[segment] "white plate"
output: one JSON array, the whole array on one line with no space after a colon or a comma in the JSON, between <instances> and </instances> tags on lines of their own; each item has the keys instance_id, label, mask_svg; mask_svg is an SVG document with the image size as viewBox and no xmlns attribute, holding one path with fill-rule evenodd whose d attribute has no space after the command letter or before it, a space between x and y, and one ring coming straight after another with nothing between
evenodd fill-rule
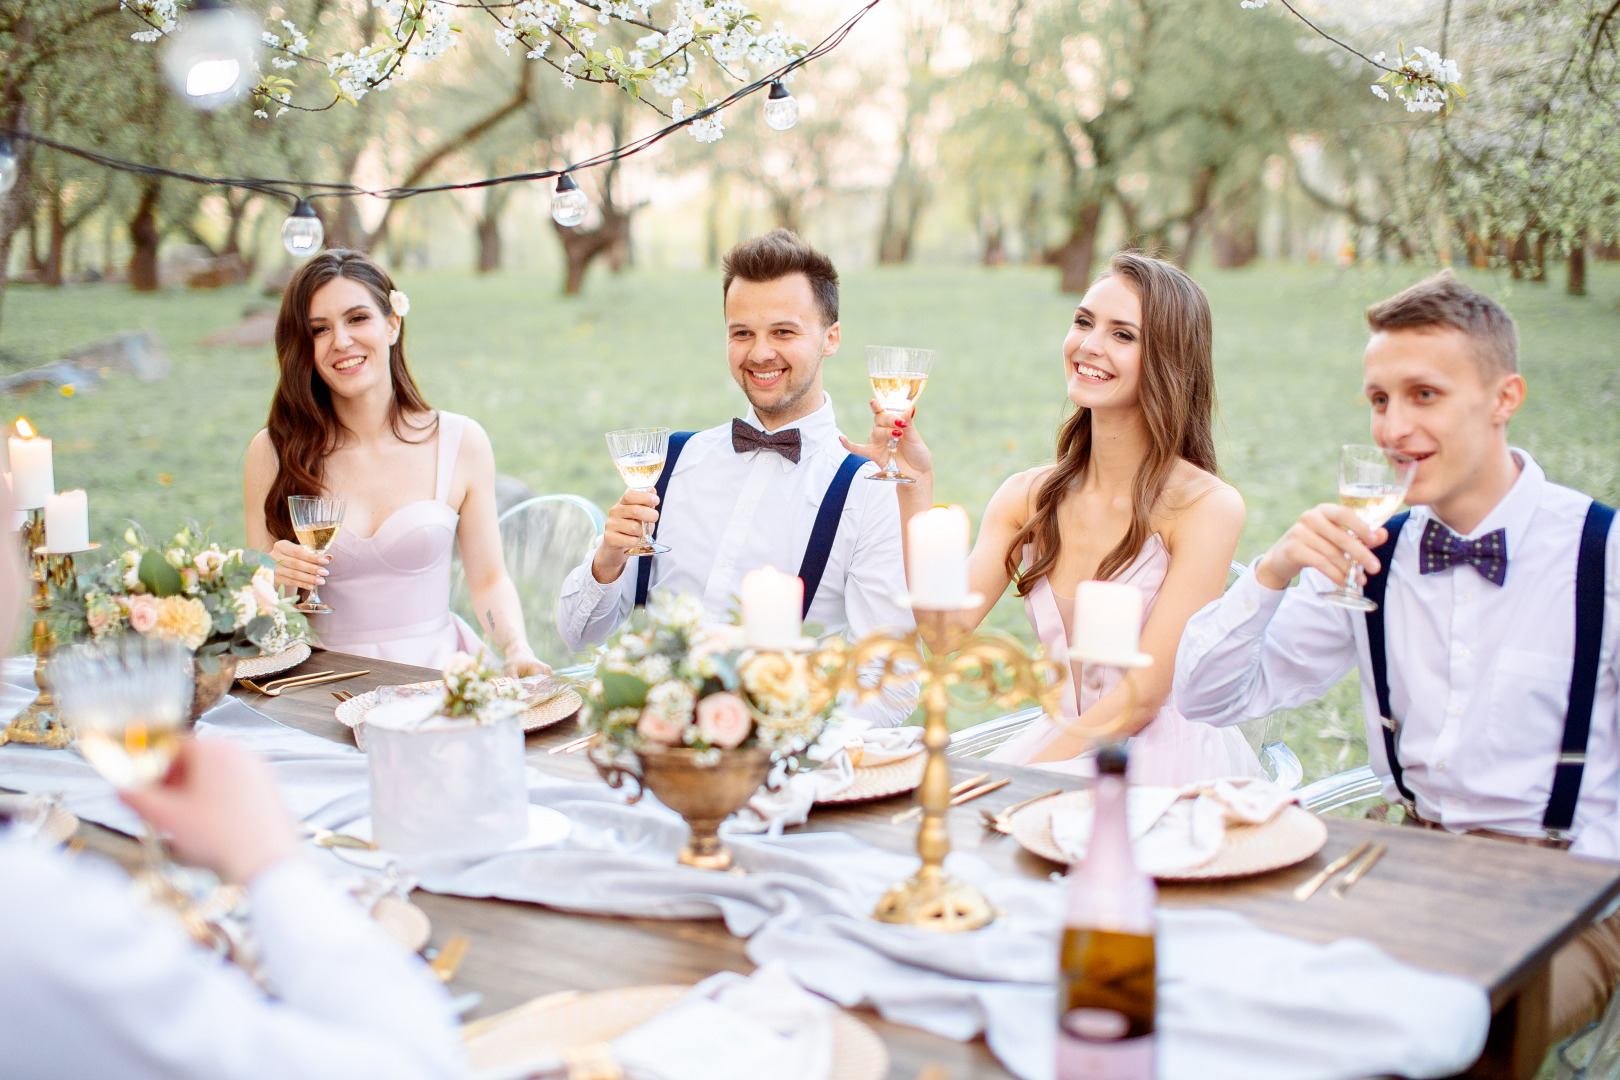
<instances>
[{"instance_id":1,"label":"white plate","mask_svg":"<svg viewBox=\"0 0 1620 1080\"><path fill-rule=\"evenodd\" d=\"M566 839L571 830L571 822L565 815L550 808L531 803L528 807L528 834L502 848L482 854L486 857L503 853L552 846ZM436 858L441 856L434 854L419 856L403 856L382 850L372 850L348 847L333 847L328 850L343 860L366 869L383 871L390 862L409 863L412 858ZM338 831L370 842L372 835L372 820L367 816L351 823Z\"/></svg>"}]
</instances>

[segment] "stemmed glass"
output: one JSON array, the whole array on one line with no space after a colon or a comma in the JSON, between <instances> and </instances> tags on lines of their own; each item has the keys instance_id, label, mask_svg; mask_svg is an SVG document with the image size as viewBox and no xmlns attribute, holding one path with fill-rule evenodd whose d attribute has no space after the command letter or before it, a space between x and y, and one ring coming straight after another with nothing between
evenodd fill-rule
<instances>
[{"instance_id":1,"label":"stemmed glass","mask_svg":"<svg viewBox=\"0 0 1620 1080\"><path fill-rule=\"evenodd\" d=\"M289 496L288 501L290 517L299 543L317 555L325 554L340 533L346 507L346 501L341 499L301 496ZM306 601L295 605L297 611L308 613L330 613L334 610L319 599L318 584L312 586Z\"/></svg>"},{"instance_id":2,"label":"stemmed glass","mask_svg":"<svg viewBox=\"0 0 1620 1080\"><path fill-rule=\"evenodd\" d=\"M56 653L50 666L51 689L61 714L75 734L80 753L116 790L128 790L156 783L166 775L177 753L193 690L191 654L175 643L132 634ZM144 884L159 896L177 893L168 876L172 868L155 831L148 824L142 839L146 868Z\"/></svg>"},{"instance_id":3,"label":"stemmed glass","mask_svg":"<svg viewBox=\"0 0 1620 1080\"><path fill-rule=\"evenodd\" d=\"M884 410L903 415L922 392L928 380L934 355L932 350L900 347L867 346L867 365L872 391ZM888 442L889 462L879 471L870 475L868 479L902 483L915 482L898 471L899 434L893 434Z\"/></svg>"},{"instance_id":4,"label":"stemmed glass","mask_svg":"<svg viewBox=\"0 0 1620 1080\"><path fill-rule=\"evenodd\" d=\"M614 431L606 434L609 451L622 478L630 490L647 492L655 489L666 459L670 428L637 428ZM658 554L668 552L669 547L654 542L651 523L643 522L641 544L625 552L631 556Z\"/></svg>"},{"instance_id":5,"label":"stemmed glass","mask_svg":"<svg viewBox=\"0 0 1620 1080\"><path fill-rule=\"evenodd\" d=\"M1393 515L1402 502L1411 483L1416 463L1412 459L1386 451L1378 446L1347 444L1342 447L1339 465L1339 495L1341 503L1352 510L1370 528L1379 528ZM1377 604L1363 596L1360 567L1353 565L1345 584L1336 589L1319 593L1328 602L1353 610L1372 611L1377 609Z\"/></svg>"}]
</instances>

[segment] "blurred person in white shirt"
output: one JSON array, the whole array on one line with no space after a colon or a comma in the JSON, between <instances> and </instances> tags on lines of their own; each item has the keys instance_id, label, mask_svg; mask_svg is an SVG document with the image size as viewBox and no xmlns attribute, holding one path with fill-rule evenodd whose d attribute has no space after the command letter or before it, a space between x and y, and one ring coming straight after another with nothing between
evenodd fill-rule
<instances>
[{"instance_id":1,"label":"blurred person in white shirt","mask_svg":"<svg viewBox=\"0 0 1620 1080\"><path fill-rule=\"evenodd\" d=\"M448 995L424 964L396 943L299 856L294 827L266 764L223 740L185 740L163 782L124 794L125 802L167 837L177 855L247 889L261 965L275 994L269 997L242 971L195 946L175 919L138 909L126 874L99 857L68 855L16 834L0 819L0 1072L8 1080L119 1078L123 1080L315 1080L438 1080L464 1074ZM0 556L0 635L9 641L16 624L21 579L12 544Z\"/></svg>"},{"instance_id":2,"label":"blurred person in white shirt","mask_svg":"<svg viewBox=\"0 0 1620 1080\"><path fill-rule=\"evenodd\" d=\"M1190 619L1178 650L1174 700L1187 719L1225 726L1320 698L1352 669L1359 669L1371 766L1412 824L1570 850L1572 854L1620 860L1620 529L1611 529L1612 511L1579 492L1551 483L1529 454L1508 444L1507 425L1525 399L1513 319L1499 304L1443 272L1371 308L1363 374L1373 440L1388 453L1416 461L1405 513L1371 529L1344 505L1323 504L1308 510L1226 593ZM1547 1038L1559 1038L1600 1015L1620 978L1620 915L1596 922L1554 957ZM1381 608L1364 614L1331 604L1321 594L1346 581L1353 566L1368 574L1366 592Z\"/></svg>"}]
</instances>

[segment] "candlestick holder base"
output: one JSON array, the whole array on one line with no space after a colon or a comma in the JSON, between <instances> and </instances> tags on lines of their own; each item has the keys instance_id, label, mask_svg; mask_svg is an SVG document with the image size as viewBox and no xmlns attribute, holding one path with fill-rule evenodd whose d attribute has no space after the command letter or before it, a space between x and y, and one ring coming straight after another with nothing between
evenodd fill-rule
<instances>
[{"instance_id":1,"label":"candlestick holder base","mask_svg":"<svg viewBox=\"0 0 1620 1080\"><path fill-rule=\"evenodd\" d=\"M969 931L985 926L995 918L995 910L983 893L975 887L946 873L937 866L925 864L911 877L891 887L879 901L872 917L879 921L947 932Z\"/></svg>"}]
</instances>

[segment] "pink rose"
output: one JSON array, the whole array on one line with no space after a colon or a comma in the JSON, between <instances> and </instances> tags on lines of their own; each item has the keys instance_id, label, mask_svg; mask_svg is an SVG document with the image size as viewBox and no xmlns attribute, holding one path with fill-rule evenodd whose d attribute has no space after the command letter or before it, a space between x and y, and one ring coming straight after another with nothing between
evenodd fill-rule
<instances>
[{"instance_id":1,"label":"pink rose","mask_svg":"<svg viewBox=\"0 0 1620 1080\"><path fill-rule=\"evenodd\" d=\"M106 630L111 620L110 612L104 607L97 605L89 608L87 612L87 623L93 634L99 635Z\"/></svg>"},{"instance_id":2,"label":"pink rose","mask_svg":"<svg viewBox=\"0 0 1620 1080\"><path fill-rule=\"evenodd\" d=\"M278 605L280 598L274 582L273 570L261 566L255 570L251 580L251 589L261 613L269 613L274 611Z\"/></svg>"},{"instance_id":3,"label":"pink rose","mask_svg":"<svg viewBox=\"0 0 1620 1080\"><path fill-rule=\"evenodd\" d=\"M155 628L159 620L159 611L156 598L149 595L142 594L130 597L129 618L131 629L139 633L146 634Z\"/></svg>"},{"instance_id":4,"label":"pink rose","mask_svg":"<svg viewBox=\"0 0 1620 1080\"><path fill-rule=\"evenodd\" d=\"M637 733L650 741L665 745L673 746L681 743L686 724L681 718L668 716L666 712L650 706L643 709L637 725Z\"/></svg>"},{"instance_id":5,"label":"pink rose","mask_svg":"<svg viewBox=\"0 0 1620 1080\"><path fill-rule=\"evenodd\" d=\"M735 748L750 734L753 723L752 717L745 703L735 695L724 691L707 696L696 705L696 717L699 733L713 746L724 748Z\"/></svg>"}]
</instances>

